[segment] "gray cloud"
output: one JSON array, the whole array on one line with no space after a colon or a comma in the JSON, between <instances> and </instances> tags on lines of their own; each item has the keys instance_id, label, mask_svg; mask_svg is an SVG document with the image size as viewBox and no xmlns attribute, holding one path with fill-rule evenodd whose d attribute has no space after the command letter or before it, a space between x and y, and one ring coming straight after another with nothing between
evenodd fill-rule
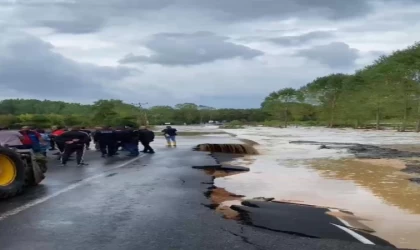
<instances>
[{"instance_id":1,"label":"gray cloud","mask_svg":"<svg viewBox=\"0 0 420 250\"><path fill-rule=\"evenodd\" d=\"M51 42L54 46L35 37L0 29L0 97L25 97L83 101L101 98L120 98L131 103L140 100L159 105L191 101L211 106L258 107L261 100L268 92L285 87L299 87L318 76L340 71L347 72L366 65L376 59L379 54L371 49L391 51L418 40L416 14L419 4L406 6L407 0L359 0L351 1L317 0L142 0L25 0L5 1L9 3L17 2L12 9L0 3L0 25L24 30ZM120 58L122 63L135 67L142 67L141 75L126 67L102 67L94 64L114 65ZM355 50L342 42L313 47L312 41L316 39L325 44L330 42L332 36L334 41L349 41L362 51ZM316 31L298 36L280 37L285 34L328 29L337 30L331 34ZM371 16L371 2L387 2L392 4L379 4ZM369 31L361 36L350 32L352 28L360 33L363 28ZM276 46L266 41L274 36L273 42L287 47ZM47 29L31 29L34 27L47 27L56 31L52 33ZM177 65L199 65L192 67L170 67ZM215 33L194 32L198 30L207 30ZM264 53L256 60L248 60ZM232 58L242 58L246 60L228 60ZM399 31L397 36L389 31ZM380 27L382 33L375 31ZM128 52L133 52L122 59ZM78 61L91 62L87 64Z\"/></svg>"},{"instance_id":2,"label":"gray cloud","mask_svg":"<svg viewBox=\"0 0 420 250\"><path fill-rule=\"evenodd\" d=\"M273 18L278 18L282 19L295 15L304 14L312 16L317 16L321 15L326 18L330 18L337 19L360 16L369 13L372 9L369 1L363 0L346 1L326 0L314 0L310 1L306 0L267 0L263 1L259 0L241 0L219 1L206 1L208 0L192 1L186 0L185 2L189 3L194 2L195 7L203 8L217 11L224 14L227 18L238 19Z\"/></svg>"},{"instance_id":3,"label":"gray cloud","mask_svg":"<svg viewBox=\"0 0 420 250\"><path fill-rule=\"evenodd\" d=\"M263 52L241 45L236 44L229 42L227 37L220 36L207 32L197 32L192 34L176 33L161 33L153 35L144 45L154 53L150 56L137 56L130 54L121 59L120 63L126 64L143 62L147 63L167 65L193 65L207 63L219 60L235 58L250 59L262 55Z\"/></svg>"},{"instance_id":4,"label":"gray cloud","mask_svg":"<svg viewBox=\"0 0 420 250\"><path fill-rule=\"evenodd\" d=\"M239 0L219 1L197 0L111 0L107 1L89 0L28 0L26 1L19 1L14 5L19 18L26 20L27 24L50 27L58 32L69 33L93 32L99 30L105 26L105 20L110 21L114 18L126 17L140 19L145 13L158 11L163 9L181 14L186 11L194 11L218 21L237 21L261 19L273 19L280 20L295 16L331 19L344 19L366 15L372 10L371 1L367 0L340 1L332 0ZM44 15L38 15L41 11ZM96 18L88 18L92 15ZM61 20L68 17L66 21Z\"/></svg>"},{"instance_id":5,"label":"gray cloud","mask_svg":"<svg viewBox=\"0 0 420 250\"><path fill-rule=\"evenodd\" d=\"M130 75L131 70L127 68L102 67L90 64L86 64L78 63L52 51L53 46L33 36L22 33L12 32L6 30L2 30L2 35L0 38L0 86L2 89L18 91L23 94L30 94L45 98L50 97L54 98L71 96L75 99L98 96L106 97L110 95L104 91L102 87L104 83L114 83L121 80Z\"/></svg>"},{"instance_id":6,"label":"gray cloud","mask_svg":"<svg viewBox=\"0 0 420 250\"><path fill-rule=\"evenodd\" d=\"M75 34L92 33L98 31L105 24L105 20L102 18L85 17L87 18L81 18L73 20L41 20L36 22L39 26L43 26L51 28L60 33L68 33Z\"/></svg>"},{"instance_id":7,"label":"gray cloud","mask_svg":"<svg viewBox=\"0 0 420 250\"><path fill-rule=\"evenodd\" d=\"M267 39L270 41L276 44L282 45L285 46L298 46L304 44L313 40L325 39L334 37L334 33L330 31L315 31L307 33L301 35L291 36L285 36L274 38Z\"/></svg>"},{"instance_id":8,"label":"gray cloud","mask_svg":"<svg viewBox=\"0 0 420 250\"><path fill-rule=\"evenodd\" d=\"M296 55L307 58L311 60L317 61L323 64L327 65L332 68L348 68L354 66L355 62L359 56L359 50L351 48L348 44L341 42L333 42L326 45L315 46L311 48L298 51Z\"/></svg>"}]
</instances>

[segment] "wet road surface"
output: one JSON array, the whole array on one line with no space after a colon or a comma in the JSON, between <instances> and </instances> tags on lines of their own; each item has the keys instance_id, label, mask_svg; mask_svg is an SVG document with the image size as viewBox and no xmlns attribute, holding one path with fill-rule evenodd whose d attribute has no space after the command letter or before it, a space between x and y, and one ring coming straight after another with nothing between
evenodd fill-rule
<instances>
[{"instance_id":1,"label":"wet road surface","mask_svg":"<svg viewBox=\"0 0 420 250\"><path fill-rule=\"evenodd\" d=\"M64 168L52 162L43 185L29 190L23 195L0 203L0 249L26 250L33 249L158 249L286 249L382 249L378 247L343 241L313 239L275 232L243 225L237 222L223 219L220 215L204 206L210 202L203 194L209 186L210 177L200 170L192 169L191 166L200 164L208 159L205 153L191 151L188 145L175 148L157 148L156 155L145 155L140 158L129 160L123 157L113 160L104 160L95 152L87 152L86 161L91 165L79 168L71 164Z\"/></svg>"}]
</instances>

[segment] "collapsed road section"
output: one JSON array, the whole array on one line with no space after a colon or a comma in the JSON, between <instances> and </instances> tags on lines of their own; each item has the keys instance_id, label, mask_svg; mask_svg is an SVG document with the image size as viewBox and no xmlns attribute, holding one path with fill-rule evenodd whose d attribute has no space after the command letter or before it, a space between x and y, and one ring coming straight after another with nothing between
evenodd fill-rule
<instances>
[{"instance_id":1,"label":"collapsed road section","mask_svg":"<svg viewBox=\"0 0 420 250\"><path fill-rule=\"evenodd\" d=\"M311 238L332 239L359 242L365 244L394 247L392 244L378 237L373 235L374 231L361 223L352 213L334 208L328 208L274 201L270 198L242 199L243 196L230 193L227 191L219 188L214 185L214 179L220 176L228 176L237 173L249 171L249 168L229 164L234 158L241 157L247 154L257 154L257 151L247 144L212 145L206 144L200 144L193 148L194 151L204 151L209 152L209 155L215 159L214 164L207 162L192 168L205 170L209 174L213 175L213 181L207 191L203 192L205 196L212 200L211 204L204 205L214 210L220 208L223 199L214 199L215 195L220 197L221 192L225 197L225 201L234 200L239 201L239 204L234 204L229 206L230 209L236 212L238 216L234 216L224 213L224 218L236 219L244 224L272 231L284 233Z\"/></svg>"}]
</instances>

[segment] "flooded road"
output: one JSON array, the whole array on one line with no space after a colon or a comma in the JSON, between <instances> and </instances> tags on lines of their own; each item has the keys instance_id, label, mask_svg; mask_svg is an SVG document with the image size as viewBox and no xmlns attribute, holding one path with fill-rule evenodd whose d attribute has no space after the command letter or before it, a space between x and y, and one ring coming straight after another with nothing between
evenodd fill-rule
<instances>
[{"instance_id":1,"label":"flooded road","mask_svg":"<svg viewBox=\"0 0 420 250\"><path fill-rule=\"evenodd\" d=\"M179 137L179 148L167 148L164 140L160 135L153 144L157 154L141 155L137 158L126 158L123 154L113 159L102 159L99 153L93 150L87 151L85 159L90 165L81 168L74 165L74 161L64 168L59 166L59 161L52 161L47 177L43 183L18 197L0 202L0 239L2 250L55 249L71 250L78 249L106 250L125 249L170 250L174 249L193 250L201 249L229 250L236 249L247 250L264 249L287 250L291 249L314 250L328 250L355 249L359 250L388 249L379 246L365 245L352 238L348 240L340 240L323 237L316 239L256 228L222 218L220 214L208 209L212 202L203 194L213 187L211 173L195 169L190 166L216 164L216 161L205 152L195 152L190 149L196 144L215 140L230 143L239 142L234 138ZM211 199L224 199L229 193L219 188ZM232 213L230 218L234 219L237 214ZM312 228L306 224L303 228ZM220 177L228 175L220 173ZM336 233L341 232L335 228Z\"/></svg>"},{"instance_id":2,"label":"flooded road","mask_svg":"<svg viewBox=\"0 0 420 250\"><path fill-rule=\"evenodd\" d=\"M243 195L247 198L260 197L272 197L278 200L283 200L313 205L333 207L347 210L355 214L361 223L374 230L376 235L391 242L398 247L420 249L420 192L420 185L407 180L412 176L400 171L402 164L399 160L385 160L374 162L356 160L344 149L333 149L319 150L319 146L309 145L288 144L293 140L308 140L322 142L340 142L372 144L378 145L385 144L413 144L420 139L420 135L415 133L375 132L344 130L312 129L279 129L251 128L242 130L231 130L227 132L237 134L238 138L251 139L261 144L255 147L262 153L257 156L248 156L244 159L236 159L234 165L244 165L251 168L251 172L216 179L215 185L233 193Z\"/></svg>"}]
</instances>

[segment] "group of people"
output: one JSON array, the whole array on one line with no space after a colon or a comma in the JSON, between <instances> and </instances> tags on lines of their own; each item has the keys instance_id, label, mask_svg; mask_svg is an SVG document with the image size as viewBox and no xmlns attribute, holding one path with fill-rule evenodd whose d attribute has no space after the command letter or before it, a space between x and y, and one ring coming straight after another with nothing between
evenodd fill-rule
<instances>
[{"instance_id":1,"label":"group of people","mask_svg":"<svg viewBox=\"0 0 420 250\"><path fill-rule=\"evenodd\" d=\"M93 140L97 149L102 153L102 157L111 157L117 154L118 149L121 148L129 152L128 156L134 156L134 157L139 155L139 141L143 146L144 148L142 152L145 153L154 153L153 149L149 144L154 141L155 137L155 133L146 127L136 130L130 127L118 128L114 129L111 127L99 127L92 133Z\"/></svg>"},{"instance_id":2,"label":"group of people","mask_svg":"<svg viewBox=\"0 0 420 250\"><path fill-rule=\"evenodd\" d=\"M25 126L18 130L11 130L6 127L0 127L0 145L5 146L13 147L19 149L32 149L36 153L40 153L46 156L46 151L48 146L49 137L44 130L40 129L33 130L29 126Z\"/></svg>"},{"instance_id":3,"label":"group of people","mask_svg":"<svg viewBox=\"0 0 420 250\"><path fill-rule=\"evenodd\" d=\"M96 150L101 152L102 157L111 157L119 154L118 151L123 150L128 151L128 156L135 157L139 155L139 142L145 147L141 152L153 154L154 150L149 144L155 140L155 133L146 127L143 127L137 130L131 127L127 127L113 128L108 126L104 127L97 127L93 131L80 127L73 127L69 129L62 127L53 127L50 133L46 133L44 129L33 129L26 126L18 131L0 127L0 145L4 145L21 149L31 149L36 153L40 153L47 157L47 150L52 151L58 149L59 152L55 153L63 165L66 165L70 157L74 152L76 155L76 161L79 166L86 165L83 161L85 150L89 150L92 140L95 144ZM168 126L162 131L167 141L167 145L176 147L176 140L177 130Z\"/></svg>"}]
</instances>

